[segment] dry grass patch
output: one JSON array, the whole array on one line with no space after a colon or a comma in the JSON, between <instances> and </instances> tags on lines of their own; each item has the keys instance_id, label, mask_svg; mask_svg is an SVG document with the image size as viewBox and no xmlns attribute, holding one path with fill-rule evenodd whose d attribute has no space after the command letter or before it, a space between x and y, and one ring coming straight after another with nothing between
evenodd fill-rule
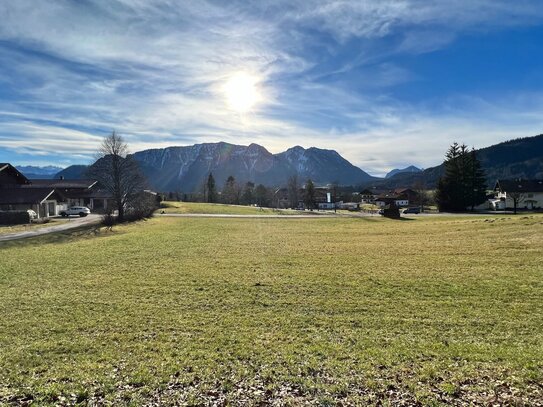
<instances>
[{"instance_id":1,"label":"dry grass patch","mask_svg":"<svg viewBox=\"0 0 543 407\"><path fill-rule=\"evenodd\" d=\"M116 228L113 232L60 238L39 238L0 246L0 402L17 404L33 401L41 405L86 403L188 405L216 404L349 405L408 403L430 405L499 403L504 404L542 403L543 335L543 266L541 260L543 216L521 217L422 218L411 221L392 221L380 218L354 219L208 219L162 218Z\"/></svg>"}]
</instances>

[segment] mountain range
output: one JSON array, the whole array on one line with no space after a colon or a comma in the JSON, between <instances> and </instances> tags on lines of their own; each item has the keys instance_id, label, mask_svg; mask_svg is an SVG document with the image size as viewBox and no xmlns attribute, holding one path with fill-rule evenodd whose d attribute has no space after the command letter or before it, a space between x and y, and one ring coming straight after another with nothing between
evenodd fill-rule
<instances>
[{"instance_id":1,"label":"mountain range","mask_svg":"<svg viewBox=\"0 0 543 407\"><path fill-rule=\"evenodd\" d=\"M54 178L57 173L63 169L57 166L46 166L42 167L38 166L17 166L16 168L25 175L28 179L47 179Z\"/></svg>"},{"instance_id":2,"label":"mountain range","mask_svg":"<svg viewBox=\"0 0 543 407\"><path fill-rule=\"evenodd\" d=\"M342 185L371 186L385 188L409 187L422 182L428 188L433 188L443 173L443 164L423 170L413 166L391 171L386 178L374 177L348 162L335 151L316 148L293 147L281 153L273 154L258 144L243 146L221 142L215 143L196 144L191 146L144 150L132 155L138 161L152 188L159 191L176 191L191 192L199 190L208 174L212 172L220 189L226 178L232 174L239 183L250 181L270 186L284 186L291 175L297 174L300 182L310 178L319 185L336 182ZM543 178L543 135L539 135L505 142L477 150L477 154L486 172L488 185L492 186L497 178ZM69 167L57 173L55 177L70 179L83 177L88 167L83 165Z\"/></svg>"},{"instance_id":3,"label":"mountain range","mask_svg":"<svg viewBox=\"0 0 543 407\"><path fill-rule=\"evenodd\" d=\"M326 184L336 182L342 185L357 185L377 179L350 163L335 151L312 147L307 149L299 146L292 147L281 153L273 154L263 147L254 143L247 146L218 142L140 151L132 154L149 181L153 189L160 191L176 191L193 192L199 190L209 173L213 174L219 189L230 174L240 183L252 182L269 186L284 186L290 176L297 174L300 184L310 178L317 184ZM87 166L70 166L56 175L67 179L84 177Z\"/></svg>"},{"instance_id":4,"label":"mountain range","mask_svg":"<svg viewBox=\"0 0 543 407\"><path fill-rule=\"evenodd\" d=\"M297 146L278 154L273 154L258 144L243 146L221 142L215 143L198 144L186 147L173 147L147 150L135 153L133 157L139 162L143 171L152 182L154 188L163 191L197 191L203 184L204 180L211 171L218 185L222 186L227 177L233 175L240 184L249 181L270 186L285 185L290 175L297 174L302 183L310 177L316 184L325 184L335 182L346 185L358 184L370 181L373 177L347 161L335 151L312 148L305 149Z\"/></svg>"}]
</instances>

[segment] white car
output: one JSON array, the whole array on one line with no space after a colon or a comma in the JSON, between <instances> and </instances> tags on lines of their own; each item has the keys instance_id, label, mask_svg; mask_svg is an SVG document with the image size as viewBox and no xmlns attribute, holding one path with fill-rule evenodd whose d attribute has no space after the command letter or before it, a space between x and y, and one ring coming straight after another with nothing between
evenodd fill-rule
<instances>
[{"instance_id":1,"label":"white car","mask_svg":"<svg viewBox=\"0 0 543 407\"><path fill-rule=\"evenodd\" d=\"M73 206L66 210L60 211L60 215L64 217L75 215L82 217L84 217L90 214L91 212L89 208L80 206Z\"/></svg>"}]
</instances>

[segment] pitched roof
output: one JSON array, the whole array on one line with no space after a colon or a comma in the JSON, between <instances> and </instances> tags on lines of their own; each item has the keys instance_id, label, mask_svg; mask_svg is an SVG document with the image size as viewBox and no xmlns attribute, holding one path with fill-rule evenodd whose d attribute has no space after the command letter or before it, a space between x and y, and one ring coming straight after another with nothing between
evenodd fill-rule
<instances>
[{"instance_id":1,"label":"pitched roof","mask_svg":"<svg viewBox=\"0 0 543 407\"><path fill-rule=\"evenodd\" d=\"M30 182L22 173L9 163L0 163L0 172L7 171L5 172L11 173L12 177L18 182L15 183L20 184L29 184Z\"/></svg>"},{"instance_id":2,"label":"pitched roof","mask_svg":"<svg viewBox=\"0 0 543 407\"><path fill-rule=\"evenodd\" d=\"M408 198L405 195L401 194L388 193L390 194L382 194L376 197L376 201L395 200L404 200Z\"/></svg>"},{"instance_id":3,"label":"pitched roof","mask_svg":"<svg viewBox=\"0 0 543 407\"><path fill-rule=\"evenodd\" d=\"M396 188L398 189L394 189L394 193L399 194L416 194L416 191L415 191L410 188Z\"/></svg>"},{"instance_id":4,"label":"pitched roof","mask_svg":"<svg viewBox=\"0 0 543 407\"><path fill-rule=\"evenodd\" d=\"M90 188L98 182L96 180L86 179L77 179L73 180L63 179L33 179L31 181L33 186L38 187L48 187L62 189L68 189L77 188L81 189Z\"/></svg>"},{"instance_id":5,"label":"pitched roof","mask_svg":"<svg viewBox=\"0 0 543 407\"><path fill-rule=\"evenodd\" d=\"M5 188L1 189L0 200L0 204L8 205L29 204L38 204L49 198L61 198L60 194L52 188L27 188L15 187L13 188Z\"/></svg>"},{"instance_id":6,"label":"pitched roof","mask_svg":"<svg viewBox=\"0 0 543 407\"><path fill-rule=\"evenodd\" d=\"M112 199L112 194L106 190L93 188L91 189L83 189L85 190L78 189L74 189L61 192L66 198L77 199L87 198L102 199Z\"/></svg>"},{"instance_id":7,"label":"pitched roof","mask_svg":"<svg viewBox=\"0 0 543 407\"><path fill-rule=\"evenodd\" d=\"M508 179L510 180L498 180L496 183L495 190L499 190L505 192L543 192L543 180L524 180L520 179L514 180Z\"/></svg>"}]
</instances>

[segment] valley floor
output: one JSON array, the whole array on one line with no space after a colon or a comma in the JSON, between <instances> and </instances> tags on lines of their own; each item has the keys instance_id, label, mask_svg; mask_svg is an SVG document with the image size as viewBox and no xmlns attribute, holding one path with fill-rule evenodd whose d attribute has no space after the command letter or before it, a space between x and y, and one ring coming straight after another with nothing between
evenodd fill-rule
<instances>
[{"instance_id":1,"label":"valley floor","mask_svg":"<svg viewBox=\"0 0 543 407\"><path fill-rule=\"evenodd\" d=\"M39 405L97 404L126 405L200 405L227 404L325 405L406 404L410 405L543 404L543 310L542 215L512 216L421 217L414 220L391 221L380 217L303 219L231 219L162 217L97 233L68 232L0 244L0 405L32 403Z\"/></svg>"}]
</instances>

